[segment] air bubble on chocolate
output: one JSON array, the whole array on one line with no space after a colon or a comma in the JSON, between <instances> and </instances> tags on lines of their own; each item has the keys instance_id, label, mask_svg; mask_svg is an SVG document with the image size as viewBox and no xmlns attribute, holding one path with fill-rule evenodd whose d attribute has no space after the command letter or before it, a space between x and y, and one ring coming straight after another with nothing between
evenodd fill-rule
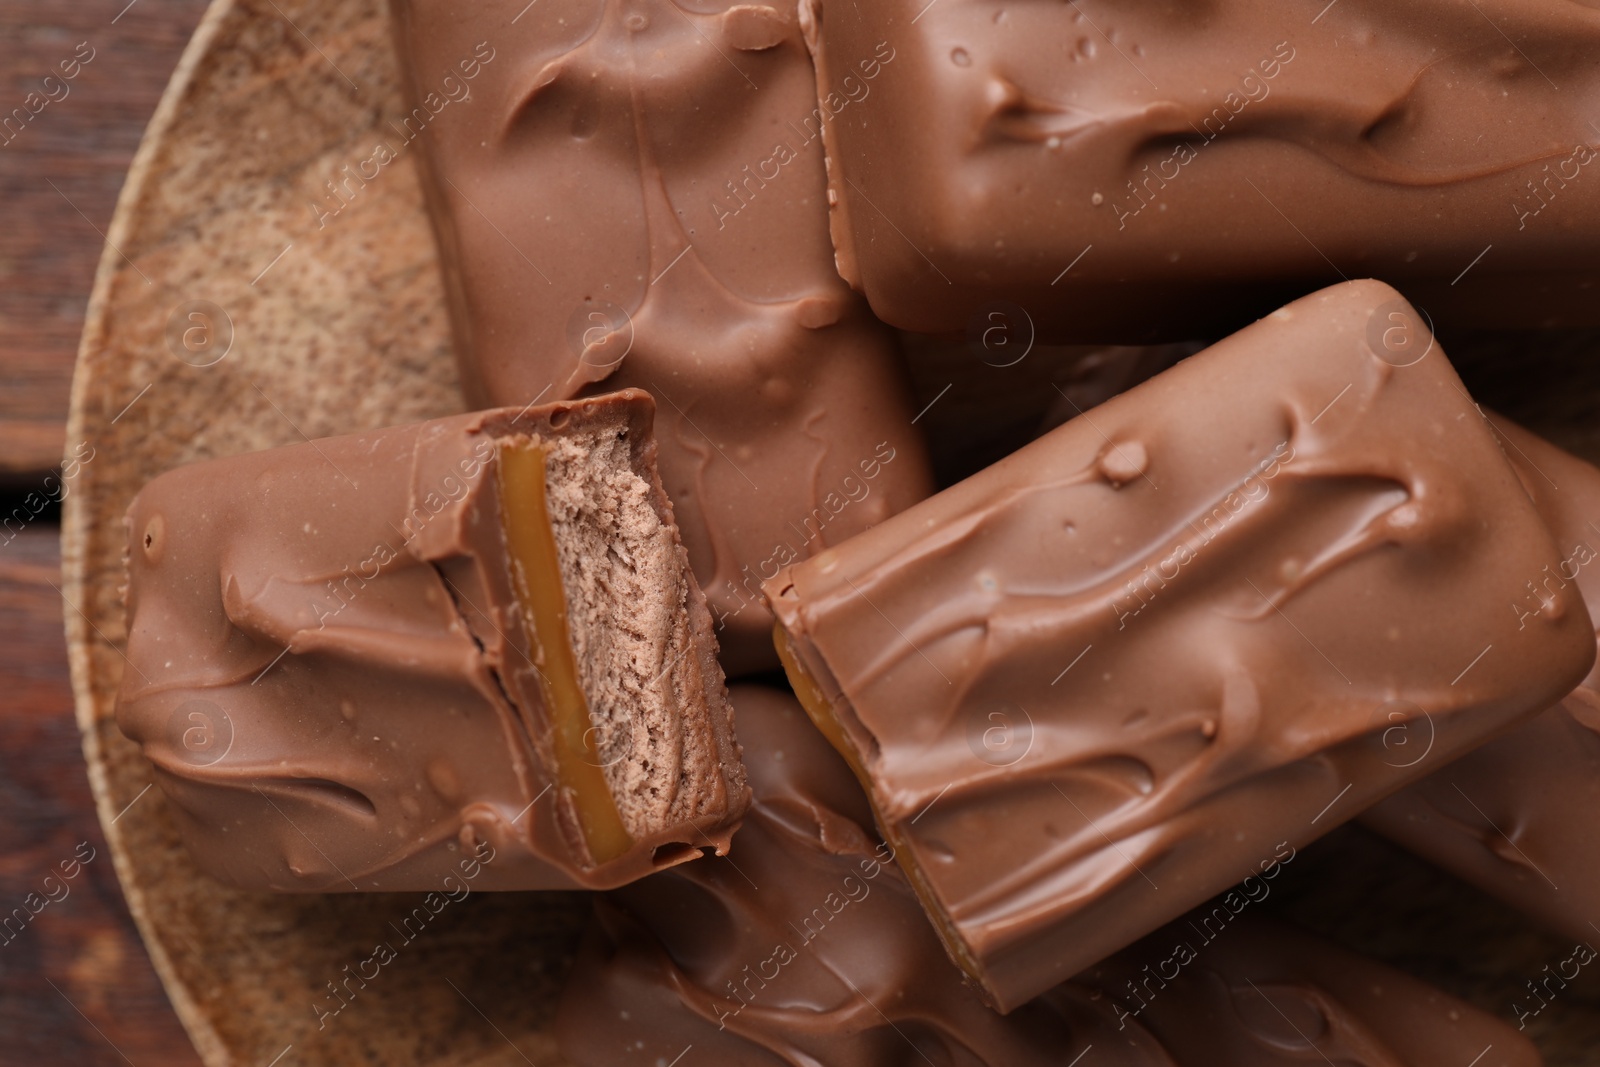
<instances>
[{"instance_id":1,"label":"air bubble on chocolate","mask_svg":"<svg viewBox=\"0 0 1600 1067\"><path fill-rule=\"evenodd\" d=\"M951 60L956 66L966 67L971 65L971 56L965 48L957 47L951 51Z\"/></svg>"},{"instance_id":2,"label":"air bubble on chocolate","mask_svg":"<svg viewBox=\"0 0 1600 1067\"><path fill-rule=\"evenodd\" d=\"M1567 598L1558 594L1541 602L1540 616L1549 621L1554 622L1564 618L1567 613Z\"/></svg>"},{"instance_id":3,"label":"air bubble on chocolate","mask_svg":"<svg viewBox=\"0 0 1600 1067\"><path fill-rule=\"evenodd\" d=\"M1100 475L1114 487L1118 488L1146 474L1149 463L1148 453L1143 444L1136 440L1111 443L1100 455L1097 461L1097 468Z\"/></svg>"},{"instance_id":4,"label":"air bubble on chocolate","mask_svg":"<svg viewBox=\"0 0 1600 1067\"><path fill-rule=\"evenodd\" d=\"M446 801L453 803L458 802L462 796L460 778L450 762L442 758L433 760L427 765L426 776L429 783L437 794Z\"/></svg>"},{"instance_id":5,"label":"air bubble on chocolate","mask_svg":"<svg viewBox=\"0 0 1600 1067\"><path fill-rule=\"evenodd\" d=\"M356 717L357 711L353 703L347 699L342 699L339 704L339 710L342 717L348 721L353 721Z\"/></svg>"},{"instance_id":6,"label":"air bubble on chocolate","mask_svg":"<svg viewBox=\"0 0 1600 1067\"><path fill-rule=\"evenodd\" d=\"M832 296L811 296L797 302L794 309L796 321L802 326L809 329L819 329L836 324L841 318L844 308L842 301Z\"/></svg>"},{"instance_id":7,"label":"air bubble on chocolate","mask_svg":"<svg viewBox=\"0 0 1600 1067\"><path fill-rule=\"evenodd\" d=\"M743 51L760 51L772 48L782 43L789 34L789 24L780 12L769 6L742 4L728 9L722 16L722 28L724 36L733 48Z\"/></svg>"},{"instance_id":8,"label":"air bubble on chocolate","mask_svg":"<svg viewBox=\"0 0 1600 1067\"><path fill-rule=\"evenodd\" d=\"M762 396L767 403L773 405L787 405L792 402L796 394L793 384L785 378L778 376L768 377L762 386Z\"/></svg>"},{"instance_id":9,"label":"air bubble on chocolate","mask_svg":"<svg viewBox=\"0 0 1600 1067\"><path fill-rule=\"evenodd\" d=\"M1390 511L1388 517L1388 525L1394 530L1411 530L1420 526L1423 518L1419 505L1413 501L1399 506Z\"/></svg>"}]
</instances>

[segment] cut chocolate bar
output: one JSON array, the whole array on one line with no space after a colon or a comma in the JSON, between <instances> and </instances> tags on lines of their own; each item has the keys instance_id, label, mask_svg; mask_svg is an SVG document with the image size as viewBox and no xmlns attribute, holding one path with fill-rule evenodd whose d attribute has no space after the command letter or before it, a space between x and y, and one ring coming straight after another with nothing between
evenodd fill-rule
<instances>
[{"instance_id":1,"label":"cut chocolate bar","mask_svg":"<svg viewBox=\"0 0 1600 1067\"><path fill-rule=\"evenodd\" d=\"M1504 737L1494 740L1375 806L1361 816L1365 825L1576 940L1600 944L1600 820L1600 673L1597 669L1560 703ZM1491 419L1527 492L1556 537L1559 560L1532 574L1499 610L1525 627L1555 594L1576 590L1589 605L1600 602L1600 470L1496 415Z\"/></svg>"},{"instance_id":2,"label":"cut chocolate bar","mask_svg":"<svg viewBox=\"0 0 1600 1067\"><path fill-rule=\"evenodd\" d=\"M198 865L218 878L246 888L325 891L437 889L463 858L487 858L477 888L610 887L726 847L748 800L708 616L655 474L650 397L631 391L593 400L487 412L200 463L169 472L148 485L129 509L129 640L117 722L150 760Z\"/></svg>"},{"instance_id":3,"label":"cut chocolate bar","mask_svg":"<svg viewBox=\"0 0 1600 1067\"><path fill-rule=\"evenodd\" d=\"M414 109L402 124L418 144L445 268L466 392L475 404L518 405L629 385L648 389L659 400L660 471L690 556L716 618L724 665L732 675L776 667L760 585L782 566L869 527L932 492L930 475L895 340L836 274L827 231L823 150L812 116L814 79L792 0L767 3L567 0L494 0L465 7L445 0L394 0L401 50Z\"/></svg>"},{"instance_id":4,"label":"cut chocolate bar","mask_svg":"<svg viewBox=\"0 0 1600 1067\"><path fill-rule=\"evenodd\" d=\"M964 0L803 0L800 12L816 57L839 269L887 323L912 331L961 331L998 303L1022 306L1045 340L1123 342L1225 333L1297 295L1346 277L1377 277L1396 284L1443 322L1500 326L1593 325L1600 321L1600 132L1594 102L1600 92L1600 10L1592 3L1221 0L1207 4Z\"/></svg>"},{"instance_id":5,"label":"cut chocolate bar","mask_svg":"<svg viewBox=\"0 0 1600 1067\"><path fill-rule=\"evenodd\" d=\"M1399 1067L1467 1064L1491 1045L1476 1067L1537 1067L1538 1054L1509 1027L1425 983L1244 910L1265 899L1284 865L1277 863L1228 894L1004 1017L988 1010L951 964L887 847L872 834L868 805L848 767L809 723L792 696L775 690L736 686L730 695L737 708L755 799L731 857L682 868L617 891L599 903L557 1015L557 1032L566 1058L578 1067L660 1067L688 1054L718 1067L876 1067L933 1063L955 1067L1060 1067L1073 1061L1118 1067L1280 1067L1312 1061Z\"/></svg>"},{"instance_id":6,"label":"cut chocolate bar","mask_svg":"<svg viewBox=\"0 0 1600 1067\"><path fill-rule=\"evenodd\" d=\"M1581 597L1559 589L1521 621L1503 607L1561 554L1420 316L1385 284L1355 281L1307 297L1074 420L983 472L767 583L790 676L809 712L868 784L876 816L958 963L1007 1011L1272 860L1279 843L1298 846L1565 694L1594 663L1595 639ZM1396 750L1405 726L1434 732L1428 748Z\"/></svg>"}]
</instances>

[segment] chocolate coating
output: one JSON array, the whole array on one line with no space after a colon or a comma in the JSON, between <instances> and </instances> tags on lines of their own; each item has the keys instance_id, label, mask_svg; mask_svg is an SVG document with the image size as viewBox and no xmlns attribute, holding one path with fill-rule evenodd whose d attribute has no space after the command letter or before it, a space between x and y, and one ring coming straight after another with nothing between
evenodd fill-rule
<instances>
[{"instance_id":1,"label":"chocolate coating","mask_svg":"<svg viewBox=\"0 0 1600 1067\"><path fill-rule=\"evenodd\" d=\"M813 77L791 0L762 3L584 0L496 0L463 8L445 0L394 0L410 93L421 102L487 38L493 55L465 85L473 99L448 105L421 140L468 394L476 404L518 404L625 386L645 387L659 398L660 469L692 562L716 617L724 664L732 675L776 666L759 585L782 565L838 542L928 495L932 485L894 338L835 274L825 221L825 182L820 134L802 142L796 132L814 112Z\"/></svg>"},{"instance_id":2,"label":"chocolate coating","mask_svg":"<svg viewBox=\"0 0 1600 1067\"><path fill-rule=\"evenodd\" d=\"M1593 924L1600 920L1600 724L1600 671L1595 671L1561 702L1506 736L1490 742L1369 810L1361 819L1369 827L1572 938L1591 943L1600 937ZM1506 454L1555 537L1562 562L1534 575L1504 610L1518 621L1553 590L1576 588L1587 603L1600 603L1600 470L1497 415L1492 421L1506 444Z\"/></svg>"},{"instance_id":3,"label":"chocolate coating","mask_svg":"<svg viewBox=\"0 0 1600 1067\"><path fill-rule=\"evenodd\" d=\"M618 436L629 464L645 478L653 461L650 398L635 391L594 400L485 412L205 462L173 470L149 483L130 507L127 668L117 706L117 723L149 758L187 844L203 871L244 888L296 891L438 890L464 857L488 855L477 889L607 888L700 856L702 847L724 851L748 799L704 601L675 545L688 644L657 678L684 704L675 751L651 749L664 781L677 789L664 832L638 837L622 858L594 864L583 845L572 795L555 773L551 718L538 686L537 647L511 587L497 478L496 440L524 434L555 441L591 432ZM670 534L670 509L656 481L647 500Z\"/></svg>"},{"instance_id":4,"label":"chocolate coating","mask_svg":"<svg viewBox=\"0 0 1600 1067\"><path fill-rule=\"evenodd\" d=\"M756 799L727 861L706 861L607 895L564 996L556 1024L564 1053L581 1067L671 1062L689 1043L706 1063L851 1067L922 1063L924 1056L952 1067L1054 1067L1071 1042L1116 1034L1110 1007L1072 996L1059 1005L1040 1003L1003 1018L987 1009L951 966L908 885L892 861L892 852L870 832L871 815L859 785L789 694L773 689L734 686L732 693ZM1130 1063L1166 1064L1158 1052Z\"/></svg>"},{"instance_id":5,"label":"chocolate coating","mask_svg":"<svg viewBox=\"0 0 1600 1067\"><path fill-rule=\"evenodd\" d=\"M1520 631L1503 605L1560 552L1418 314L1380 282L1352 282L1307 297L1065 425L976 476L767 583L774 608L842 731L839 742L867 780L878 824L909 870L953 954L1002 1010L1013 1008L1222 889L1285 846L1296 847L1562 695L1590 670L1596 645L1586 610L1572 590L1557 591ZM1424 756L1392 745L1407 724L1437 727Z\"/></svg>"},{"instance_id":6,"label":"chocolate coating","mask_svg":"<svg viewBox=\"0 0 1600 1067\"><path fill-rule=\"evenodd\" d=\"M1092 1048L1088 1062L1114 1067L1275 1067L1318 1059L1318 1051L1353 1067L1468 1063L1492 1041L1495 1050L1478 1067L1530 1067L1540 1061L1526 1042L1503 1024L1411 977L1250 914L1228 920L1210 939L1180 921L1005 1017L986 1009L948 961L912 892L870 830L870 811L847 766L812 727L793 697L773 689L733 688L755 799L731 858L682 867L609 895L599 905L557 1015L562 1051L578 1067L669 1064L677 1057L732 1067L881 1067L933 1063L951 1067L1062 1067ZM1198 958L1140 1002L1132 993L1181 941L1196 946Z\"/></svg>"},{"instance_id":7,"label":"chocolate coating","mask_svg":"<svg viewBox=\"0 0 1600 1067\"><path fill-rule=\"evenodd\" d=\"M1442 322L1515 326L1596 323L1600 251L1600 136L1593 103L1600 92L1600 12L1592 3L1428 0L1222 0L1213 3L1026 0L1001 6L987 0L805 0L802 7L826 110L834 236L841 273L897 328L934 332L962 330L991 301L1026 307L1045 339L1123 343L1235 328L1288 299L1345 277L1375 276L1398 286Z\"/></svg>"}]
</instances>

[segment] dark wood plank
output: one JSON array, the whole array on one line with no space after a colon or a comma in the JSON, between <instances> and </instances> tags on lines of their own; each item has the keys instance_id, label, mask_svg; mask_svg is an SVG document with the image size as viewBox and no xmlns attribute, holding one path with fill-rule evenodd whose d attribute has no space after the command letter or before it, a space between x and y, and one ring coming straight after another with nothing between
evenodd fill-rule
<instances>
[{"instance_id":1,"label":"dark wood plank","mask_svg":"<svg viewBox=\"0 0 1600 1067\"><path fill-rule=\"evenodd\" d=\"M0 281L0 473L45 471L60 461L71 371L95 268L124 174L174 65L206 6L205 0L137 0L124 10L127 0L0 0Z\"/></svg>"},{"instance_id":2,"label":"dark wood plank","mask_svg":"<svg viewBox=\"0 0 1600 1067\"><path fill-rule=\"evenodd\" d=\"M62 630L58 529L38 522L0 546L0 828L0 1064L125 1067L129 1064L189 1067L200 1063L168 1004L126 908L93 808L73 713Z\"/></svg>"}]
</instances>

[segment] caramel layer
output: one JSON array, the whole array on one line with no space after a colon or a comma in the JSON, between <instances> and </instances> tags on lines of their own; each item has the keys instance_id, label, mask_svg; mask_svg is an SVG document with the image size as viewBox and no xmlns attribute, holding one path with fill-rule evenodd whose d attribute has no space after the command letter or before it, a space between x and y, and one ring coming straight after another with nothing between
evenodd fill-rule
<instances>
[{"instance_id":1,"label":"caramel layer","mask_svg":"<svg viewBox=\"0 0 1600 1067\"><path fill-rule=\"evenodd\" d=\"M902 834L895 832L895 822L879 816L870 776L858 749L839 720L835 708L797 653L794 640L783 624L774 626L774 640L781 663L798 701L812 723L845 760L867 792L881 833L894 852L895 858L931 920L953 962L979 984L982 978L981 967L948 918L946 909L939 903L932 886ZM988 997L981 984L973 986L981 996Z\"/></svg>"},{"instance_id":2,"label":"caramel layer","mask_svg":"<svg viewBox=\"0 0 1600 1067\"><path fill-rule=\"evenodd\" d=\"M546 506L546 459L544 449L531 442L501 442L499 456L503 524L519 607L530 625L536 647L532 651L539 670L540 686L549 718L557 773L564 791L571 797L591 860L598 865L621 857L632 845L600 766L600 755L590 746L591 718L572 649L567 610L554 534Z\"/></svg>"}]
</instances>

